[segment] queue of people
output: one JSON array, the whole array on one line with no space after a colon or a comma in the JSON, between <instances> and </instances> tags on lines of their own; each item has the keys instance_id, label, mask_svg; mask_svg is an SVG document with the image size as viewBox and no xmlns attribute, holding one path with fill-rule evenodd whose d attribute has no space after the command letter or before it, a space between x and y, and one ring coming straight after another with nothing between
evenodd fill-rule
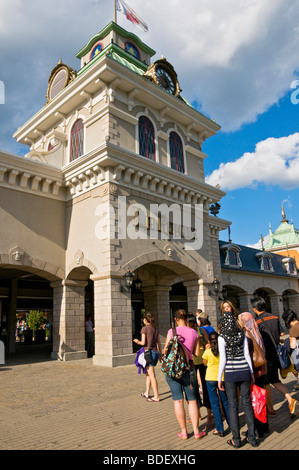
<instances>
[{"instance_id":1,"label":"queue of people","mask_svg":"<svg viewBox=\"0 0 299 470\"><path fill-rule=\"evenodd\" d=\"M262 297L254 297L251 302L255 316L248 312L238 314L233 304L227 300L222 301L219 308L219 322L215 329L210 323L207 315L199 309L194 314L180 309L174 314L174 328L169 329L163 351L161 345L160 335L151 313L145 314L144 325L141 331L141 341L134 338L134 342L146 349L151 349L151 361L146 367L146 389L141 395L151 402L160 402L155 367L169 351L169 344L173 344L173 336L176 334L183 345L188 359L188 368L184 369L180 377L164 375L170 390L174 406L174 411L180 430L177 437L188 440L187 421L184 400L186 400L189 417L195 439L203 439L211 429L214 436L225 437L230 431L232 436L226 443L234 448L238 448L247 443L254 447L258 446L258 439L266 436L269 432L268 416L275 416L272 397L272 386L284 396L288 403L291 417L299 414L299 402L293 398L279 378L279 364L277 356L277 346L280 341L280 324L277 316L266 312L266 304ZM294 311L284 312L283 318L290 331L288 343L289 353L294 362L294 375L298 376L299 366L299 321ZM253 383L267 392L267 416L266 420L260 420L255 416L251 393ZM241 401L247 428L244 440L240 436L239 410ZM207 421L203 431L199 429L201 418L200 409L203 405L207 411ZM255 356L257 348L263 360L258 362ZM224 420L227 424L227 429L224 429ZM149 396L152 387L153 397Z\"/></svg>"}]
</instances>

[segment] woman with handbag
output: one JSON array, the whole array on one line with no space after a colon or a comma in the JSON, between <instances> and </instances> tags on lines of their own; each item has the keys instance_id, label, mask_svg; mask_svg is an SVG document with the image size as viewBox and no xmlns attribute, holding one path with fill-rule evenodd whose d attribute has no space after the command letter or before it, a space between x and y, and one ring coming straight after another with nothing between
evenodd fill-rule
<instances>
[{"instance_id":1,"label":"woman with handbag","mask_svg":"<svg viewBox=\"0 0 299 470\"><path fill-rule=\"evenodd\" d=\"M159 402L160 400L158 392L158 385L156 377L154 368L158 362L158 360L161 360L162 350L159 332L154 323L154 318L152 314L148 312L145 315L143 320L145 325L141 330L141 341L134 339L133 341L137 344L144 347L145 352L145 356L147 364L146 369L146 391L140 395L144 397L150 402ZM149 397L151 386L154 394L153 397ZM147 360L147 354L149 357Z\"/></svg>"},{"instance_id":2,"label":"woman with handbag","mask_svg":"<svg viewBox=\"0 0 299 470\"><path fill-rule=\"evenodd\" d=\"M252 315L248 312L243 312L238 316L238 320L246 335L248 340L249 345L249 349L252 361L254 373L255 381L255 385L261 388L264 388L265 378L267 371L267 362L265 356L265 349L262 337L260 333L257 325ZM255 419L255 424L257 433L259 438L265 437L263 435L269 433L269 428L268 417L266 423L264 423L259 420Z\"/></svg>"}]
</instances>

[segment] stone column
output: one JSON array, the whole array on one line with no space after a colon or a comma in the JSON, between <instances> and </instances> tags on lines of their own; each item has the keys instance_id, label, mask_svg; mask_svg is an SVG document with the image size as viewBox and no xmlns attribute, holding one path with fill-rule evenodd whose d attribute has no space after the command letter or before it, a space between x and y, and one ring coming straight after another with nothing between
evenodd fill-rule
<instances>
[{"instance_id":1,"label":"stone column","mask_svg":"<svg viewBox=\"0 0 299 470\"><path fill-rule=\"evenodd\" d=\"M290 310L292 310L297 313L298 311L299 313L299 294L289 294L287 298L288 298L288 305Z\"/></svg>"},{"instance_id":2,"label":"stone column","mask_svg":"<svg viewBox=\"0 0 299 470\"><path fill-rule=\"evenodd\" d=\"M9 313L7 317L7 326L8 326L7 330L8 338L7 349L8 353L15 353L15 341L16 319L17 297L17 292L18 284L17 279L12 279L11 281L10 296L9 309Z\"/></svg>"},{"instance_id":3,"label":"stone column","mask_svg":"<svg viewBox=\"0 0 299 470\"><path fill-rule=\"evenodd\" d=\"M217 331L217 325L219 317L219 302L218 295L211 295L208 293L213 291L212 283L208 283L203 281L204 280L199 280L199 287L198 308L202 309L209 316L209 320L214 329Z\"/></svg>"},{"instance_id":4,"label":"stone column","mask_svg":"<svg viewBox=\"0 0 299 470\"><path fill-rule=\"evenodd\" d=\"M72 281L66 280L51 283L53 290L53 351L51 357L55 359L66 361L78 359L83 359L87 357L87 353L85 350L85 288L88 282L82 281Z\"/></svg>"},{"instance_id":5,"label":"stone column","mask_svg":"<svg viewBox=\"0 0 299 470\"><path fill-rule=\"evenodd\" d=\"M131 292L121 292L121 287L124 283L122 278L112 278L108 276L101 277L91 276L94 283L94 309L95 331L95 354L93 358L94 365L98 365L112 367L130 364L134 362L135 356L133 352Z\"/></svg>"},{"instance_id":6,"label":"stone column","mask_svg":"<svg viewBox=\"0 0 299 470\"><path fill-rule=\"evenodd\" d=\"M255 314L253 312L250 300L251 297L252 296L246 293L238 293L238 295L240 299L240 309L239 307L240 313L247 312L251 313L253 316L254 318L255 316Z\"/></svg>"},{"instance_id":7,"label":"stone column","mask_svg":"<svg viewBox=\"0 0 299 470\"><path fill-rule=\"evenodd\" d=\"M284 323L281 318L282 317L283 309L283 303L284 302L280 301L281 297L281 295L277 294L269 294L271 305L271 313L278 316L281 322L282 328L284 325Z\"/></svg>"},{"instance_id":8,"label":"stone column","mask_svg":"<svg viewBox=\"0 0 299 470\"><path fill-rule=\"evenodd\" d=\"M170 286L149 286L142 288L144 295L144 302L145 310L152 313L154 316L156 325L159 329L162 344L164 342L168 331L171 326L170 307L169 298Z\"/></svg>"}]
</instances>

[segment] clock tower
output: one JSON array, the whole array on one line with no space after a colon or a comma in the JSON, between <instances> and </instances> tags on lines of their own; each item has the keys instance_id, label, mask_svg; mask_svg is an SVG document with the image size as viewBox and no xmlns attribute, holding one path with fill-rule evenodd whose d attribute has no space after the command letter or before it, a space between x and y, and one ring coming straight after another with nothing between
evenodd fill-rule
<instances>
[{"instance_id":1,"label":"clock tower","mask_svg":"<svg viewBox=\"0 0 299 470\"><path fill-rule=\"evenodd\" d=\"M218 203L225 193L205 183L203 160L208 156L202 152L203 141L219 132L220 126L188 104L183 97L177 74L173 65L164 58L151 62L156 52L134 35L113 22L92 37L76 55L80 62L80 68L77 72L60 61L50 73L45 106L13 134L18 141L30 147L25 160L33 160L46 171L61 175L54 194L52 178L37 179L34 187L28 178L16 179L27 192L41 190L41 197L59 197L61 212L60 223L55 226L55 220L45 218L43 229L48 234L60 229L62 243L54 245L49 262L39 264L46 267L55 259L55 282L51 283L53 290L53 356L65 360L80 358L85 355L84 326L84 313L92 313L95 330L94 364L113 366L134 363L133 338L140 334L142 312L152 310L163 341L170 326L172 312L180 306L194 312L198 306L211 312L210 319L216 324L216 299L209 294L214 278L221 279L218 239L219 231L227 228L229 222L209 214L210 205ZM42 259L49 253L37 243L26 250L42 250L35 258ZM19 241L22 250L26 242Z\"/></svg>"}]
</instances>

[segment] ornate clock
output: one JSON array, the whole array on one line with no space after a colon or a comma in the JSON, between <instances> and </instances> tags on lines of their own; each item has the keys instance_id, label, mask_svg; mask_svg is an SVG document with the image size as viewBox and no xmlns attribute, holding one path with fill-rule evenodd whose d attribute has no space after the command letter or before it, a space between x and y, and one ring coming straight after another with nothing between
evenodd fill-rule
<instances>
[{"instance_id":1,"label":"ornate clock","mask_svg":"<svg viewBox=\"0 0 299 470\"><path fill-rule=\"evenodd\" d=\"M151 65L143 75L148 78L169 93L175 96L179 95L181 91L177 77L177 75L172 65L164 58L158 60Z\"/></svg>"},{"instance_id":2,"label":"ornate clock","mask_svg":"<svg viewBox=\"0 0 299 470\"><path fill-rule=\"evenodd\" d=\"M56 96L76 77L76 72L72 69L60 61L59 62L54 69L53 69L49 78L49 83L47 91L47 102L51 101Z\"/></svg>"}]
</instances>

